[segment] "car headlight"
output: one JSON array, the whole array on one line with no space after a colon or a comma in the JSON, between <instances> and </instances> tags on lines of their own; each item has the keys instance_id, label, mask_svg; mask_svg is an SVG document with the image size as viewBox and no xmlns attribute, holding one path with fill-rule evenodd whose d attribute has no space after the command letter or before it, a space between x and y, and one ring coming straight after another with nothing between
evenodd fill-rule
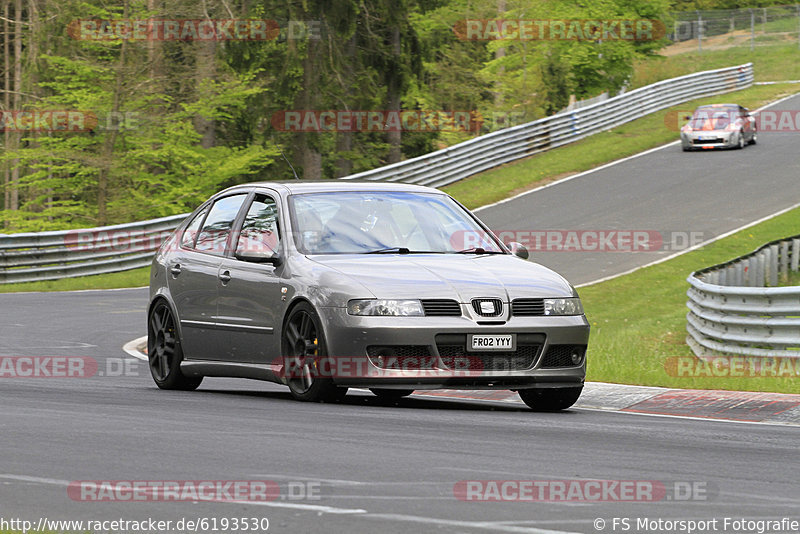
<instances>
[{"instance_id":1,"label":"car headlight","mask_svg":"<svg viewBox=\"0 0 800 534\"><path fill-rule=\"evenodd\" d=\"M548 298L544 299L544 315L580 315L584 313L580 299L574 297L572 298Z\"/></svg>"},{"instance_id":2,"label":"car headlight","mask_svg":"<svg viewBox=\"0 0 800 534\"><path fill-rule=\"evenodd\" d=\"M424 312L420 300L398 300L376 299L364 299L362 300L352 300L348 302L347 310L349 315L368 316L423 316Z\"/></svg>"}]
</instances>

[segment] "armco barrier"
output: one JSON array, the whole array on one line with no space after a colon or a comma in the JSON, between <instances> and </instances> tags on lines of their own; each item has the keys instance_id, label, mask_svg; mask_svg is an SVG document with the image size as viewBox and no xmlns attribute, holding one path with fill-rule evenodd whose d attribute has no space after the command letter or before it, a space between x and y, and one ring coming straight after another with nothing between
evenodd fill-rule
<instances>
[{"instance_id":1,"label":"armco barrier","mask_svg":"<svg viewBox=\"0 0 800 534\"><path fill-rule=\"evenodd\" d=\"M422 156L342 178L348 180L393 181L440 187L497 166L582 139L595 133L615 127L661 109L697 98L749 87L753 82L752 62L743 65L702 72L662 81L573 111L567 111L529 123L501 130ZM56 279L128 270L148 265L159 244L157 237L175 228L187 214L122 225L82 230L4 235L0 234L0 284ZM77 241L71 242L78 235Z\"/></svg>"},{"instance_id":2,"label":"armco barrier","mask_svg":"<svg viewBox=\"0 0 800 534\"><path fill-rule=\"evenodd\" d=\"M659 110L697 98L745 88L753 84L753 71L752 62L743 65L696 73L655 83L577 110L563 112L525 124L496 131L441 150L372 170L344 177L343 180L386 180L440 187L486 170L560 146L577 141L595 133L615 127Z\"/></svg>"},{"instance_id":3,"label":"armco barrier","mask_svg":"<svg viewBox=\"0 0 800 534\"><path fill-rule=\"evenodd\" d=\"M182 214L148 221L87 229L49 232L0 235L0 283L13 283L57 279L129 270L149 265L154 253L168 234L177 227L188 214Z\"/></svg>"},{"instance_id":4,"label":"armco barrier","mask_svg":"<svg viewBox=\"0 0 800 534\"><path fill-rule=\"evenodd\" d=\"M689 276L687 327L688 335L686 341L698 357L723 354L763 357L781 357L800 358L800 286L776 287L792 273L798 273L800 258L800 235L767 243L752 253L694 273Z\"/></svg>"}]
</instances>

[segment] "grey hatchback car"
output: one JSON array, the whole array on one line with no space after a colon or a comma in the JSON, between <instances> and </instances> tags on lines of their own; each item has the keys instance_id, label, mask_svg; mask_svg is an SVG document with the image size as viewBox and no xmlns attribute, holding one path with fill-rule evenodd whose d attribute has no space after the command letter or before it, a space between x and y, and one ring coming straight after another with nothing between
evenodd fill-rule
<instances>
[{"instance_id":1,"label":"grey hatchback car","mask_svg":"<svg viewBox=\"0 0 800 534\"><path fill-rule=\"evenodd\" d=\"M299 181L254 183L232 187L217 194L197 208L164 243L152 261L148 315L148 349L151 374L160 389L197 389L204 377L235 377L265 380L287 385L295 399L310 401L339 401L350 387L368 388L380 398L393 401L420 389L515 389L526 404L537 410L560 410L570 407L580 396L585 376L589 326L576 291L561 275L526 259L527 251L518 243L504 244L466 208L439 190L407 184Z\"/></svg>"}]
</instances>

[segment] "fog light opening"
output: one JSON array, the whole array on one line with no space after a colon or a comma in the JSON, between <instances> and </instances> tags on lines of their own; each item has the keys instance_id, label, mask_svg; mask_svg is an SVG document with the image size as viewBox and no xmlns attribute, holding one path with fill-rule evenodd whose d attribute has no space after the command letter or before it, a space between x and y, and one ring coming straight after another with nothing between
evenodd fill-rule
<instances>
[{"instance_id":1,"label":"fog light opening","mask_svg":"<svg viewBox=\"0 0 800 534\"><path fill-rule=\"evenodd\" d=\"M379 368L385 369L397 363L393 360L396 360L394 351L388 348L384 348L379 350L377 354L370 356L370 359L375 366Z\"/></svg>"},{"instance_id":2,"label":"fog light opening","mask_svg":"<svg viewBox=\"0 0 800 534\"><path fill-rule=\"evenodd\" d=\"M573 364L577 366L581 364L583 360L583 356L581 352L576 350L571 353L571 360Z\"/></svg>"}]
</instances>

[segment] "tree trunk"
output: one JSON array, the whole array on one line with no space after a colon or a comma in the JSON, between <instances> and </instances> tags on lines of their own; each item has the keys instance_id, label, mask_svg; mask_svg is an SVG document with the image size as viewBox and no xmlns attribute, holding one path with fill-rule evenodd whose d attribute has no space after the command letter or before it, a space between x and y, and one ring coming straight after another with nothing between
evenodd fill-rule
<instances>
[{"instance_id":1,"label":"tree trunk","mask_svg":"<svg viewBox=\"0 0 800 534\"><path fill-rule=\"evenodd\" d=\"M22 0L15 0L14 20L15 22L14 41L14 60L13 109L18 112L21 108L22 74L22 49L23 31L22 8ZM19 159L15 158L12 162L11 179L11 186L9 206L10 210L15 211L19 209L19 195L18 184L20 176L19 167ZM13 132L11 136L10 148L16 150L19 146L21 136L19 132Z\"/></svg>"},{"instance_id":2,"label":"tree trunk","mask_svg":"<svg viewBox=\"0 0 800 534\"><path fill-rule=\"evenodd\" d=\"M353 132L349 131L338 131L336 141L336 152L340 155L336 161L335 178L351 175L353 166L352 161L348 156L341 156L342 152L348 152L352 150L353 140ZM355 79L353 61L354 63L357 54L356 41L356 33L347 42L345 49L347 58L349 58L344 67L344 80L349 81ZM343 91L348 91L349 88L343 87ZM351 105L354 99L350 99Z\"/></svg>"},{"instance_id":3,"label":"tree trunk","mask_svg":"<svg viewBox=\"0 0 800 534\"><path fill-rule=\"evenodd\" d=\"M107 209L109 180L113 161L113 154L118 128L111 128L106 134L102 150L100 167L98 175L97 208L98 225L102 226L108 223ZM118 117L121 105L125 63L126 59L127 41L123 39L120 48L120 54L115 77L115 85L112 98L111 116ZM124 1L123 18L128 18L128 0Z\"/></svg>"},{"instance_id":4,"label":"tree trunk","mask_svg":"<svg viewBox=\"0 0 800 534\"><path fill-rule=\"evenodd\" d=\"M10 18L10 8L11 2L8 0L3 4L3 38L4 60L4 81L3 110L9 110L10 106L10 96L11 80L10 75L11 71L10 54L10 44L9 40L10 32L8 21ZM3 175L4 197L3 210L10 209L10 169L8 161L3 161ZM4 129L4 150L8 150L10 143L10 132ZM8 221L4 221L4 226L8 226Z\"/></svg>"},{"instance_id":5,"label":"tree trunk","mask_svg":"<svg viewBox=\"0 0 800 534\"><path fill-rule=\"evenodd\" d=\"M499 82L495 84L494 99L494 103L499 109L504 103L504 96L501 88ZM498 0L497 3L498 18L502 18L506 10L506 4L505 0ZM505 57L506 53L505 47L499 47L495 52L495 58L498 59ZM499 66L497 80L502 78L504 71L504 67ZM504 124L504 126L508 126L508 124Z\"/></svg>"},{"instance_id":6,"label":"tree trunk","mask_svg":"<svg viewBox=\"0 0 800 534\"><path fill-rule=\"evenodd\" d=\"M396 24L390 28L391 48L394 61L393 62L397 70L389 73L389 80L387 89L388 107L388 112L400 112L402 91L400 66L402 62L401 51L400 27ZM387 140L390 146L388 162L393 163L401 161L402 157L402 132L399 128L395 131L387 131Z\"/></svg>"},{"instance_id":7,"label":"tree trunk","mask_svg":"<svg viewBox=\"0 0 800 534\"><path fill-rule=\"evenodd\" d=\"M162 69L161 42L155 39L150 39L146 41L147 51L147 58L149 69L149 74L150 82L155 85L157 91L161 91L161 83ZM162 7L160 0L147 0L147 9L151 18L157 18L161 15ZM152 15L153 11L158 14L154 17Z\"/></svg>"},{"instance_id":8,"label":"tree trunk","mask_svg":"<svg viewBox=\"0 0 800 534\"><path fill-rule=\"evenodd\" d=\"M199 41L195 46L197 47L195 75L197 86L199 88L197 96L201 99L210 96L207 89L202 88L203 82L211 80L213 81L216 75L216 40L209 40L207 41ZM198 115L195 119L195 127L198 133L202 134L201 146L206 149L215 146L216 142L215 129L214 121Z\"/></svg>"},{"instance_id":9,"label":"tree trunk","mask_svg":"<svg viewBox=\"0 0 800 534\"><path fill-rule=\"evenodd\" d=\"M316 55L318 47L315 40L309 39L307 43L307 52L302 62L303 70L303 86L298 95L299 108L303 110L315 110L317 99L315 98L319 91L317 84L316 61ZM317 134L312 132L298 132L295 137L303 170L302 178L312 180L319 180L322 176L322 156L309 141Z\"/></svg>"}]
</instances>

